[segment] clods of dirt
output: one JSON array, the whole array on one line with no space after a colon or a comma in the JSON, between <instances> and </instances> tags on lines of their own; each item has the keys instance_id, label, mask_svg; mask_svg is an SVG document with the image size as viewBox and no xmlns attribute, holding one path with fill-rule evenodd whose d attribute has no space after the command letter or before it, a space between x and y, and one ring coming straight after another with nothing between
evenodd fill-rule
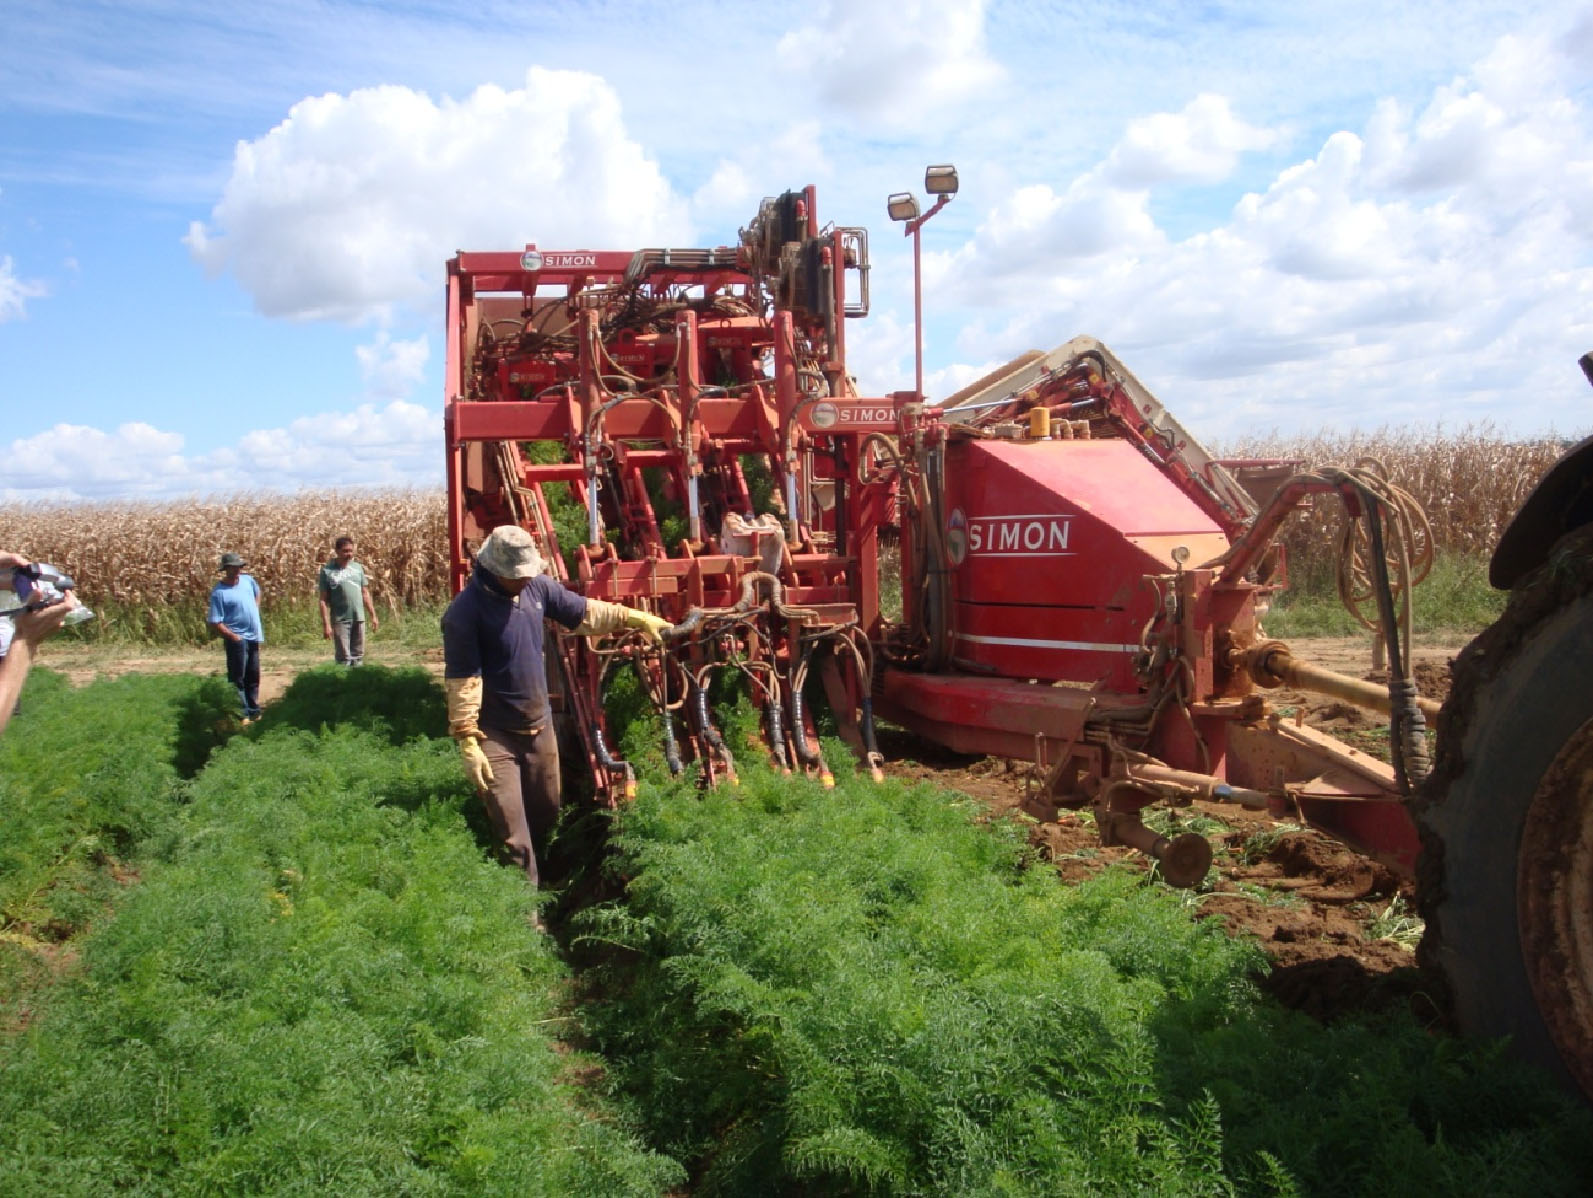
<instances>
[{"instance_id":1,"label":"clods of dirt","mask_svg":"<svg viewBox=\"0 0 1593 1198\"><path fill-rule=\"evenodd\" d=\"M1391 967L1368 962L1361 957L1347 954L1314 958L1276 967L1259 981L1262 989L1286 1006L1296 1009L1326 1023L1348 1012L1374 1012L1406 1007L1429 1024L1439 1019L1439 1010L1427 988L1427 980L1411 963L1408 956Z\"/></svg>"},{"instance_id":2,"label":"clods of dirt","mask_svg":"<svg viewBox=\"0 0 1593 1198\"><path fill-rule=\"evenodd\" d=\"M1447 662L1441 664L1432 661L1418 660L1412 671L1420 696L1442 703L1449 697L1452 681L1450 666Z\"/></svg>"}]
</instances>

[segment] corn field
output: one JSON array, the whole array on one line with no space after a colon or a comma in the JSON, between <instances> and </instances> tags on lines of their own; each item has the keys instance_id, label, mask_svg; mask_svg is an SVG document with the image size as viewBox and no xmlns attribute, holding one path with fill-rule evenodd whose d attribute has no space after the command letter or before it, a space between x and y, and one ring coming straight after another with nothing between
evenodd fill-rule
<instances>
[{"instance_id":1,"label":"corn field","mask_svg":"<svg viewBox=\"0 0 1593 1198\"><path fill-rule=\"evenodd\" d=\"M1450 432L1440 429L1386 429L1370 432L1328 430L1293 439L1274 435L1220 446L1223 458L1272 458L1302 462L1301 470L1325 466L1350 467L1369 457L1384 466L1388 480L1411 494L1429 514L1436 552L1486 559L1491 554L1505 526L1543 474L1566 451L1567 441L1551 438L1523 441L1510 440L1491 425L1481 424ZM1331 577L1344 508L1335 497L1319 497L1291 518L1283 532L1292 577L1297 587Z\"/></svg>"},{"instance_id":2,"label":"corn field","mask_svg":"<svg viewBox=\"0 0 1593 1198\"><path fill-rule=\"evenodd\" d=\"M353 537L371 583L373 600L386 612L447 598L445 504L442 492L413 490L289 496L243 495L220 499L83 505L0 505L0 547L57 565L74 577L83 600L95 609L109 604L150 609L172 604L202 605L219 576L218 561L224 550L241 554L273 605L314 605L318 568L333 556L334 541L343 534Z\"/></svg>"}]
</instances>

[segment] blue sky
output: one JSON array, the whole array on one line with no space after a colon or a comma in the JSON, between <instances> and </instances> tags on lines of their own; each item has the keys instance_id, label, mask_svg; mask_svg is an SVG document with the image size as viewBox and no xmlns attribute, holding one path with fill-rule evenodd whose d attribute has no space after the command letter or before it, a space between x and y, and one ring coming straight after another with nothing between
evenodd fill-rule
<instances>
[{"instance_id":1,"label":"blue sky","mask_svg":"<svg viewBox=\"0 0 1593 1198\"><path fill-rule=\"evenodd\" d=\"M1256 432L1489 422L1511 435L1593 430L1593 398L1574 361L1593 345L1593 5L1561 3L1042 3L1037 0L854 0L850 3L394 3L294 0L248 6L169 0L0 0L0 449L0 500L96 500L441 482L442 266L455 249L726 244L766 194L815 182L823 218L871 227L875 316L849 330L854 372L872 393L912 383L911 254L883 211L888 192L919 187L926 163L956 162L963 191L924 231L927 389L942 395L1011 356L1087 333L1103 338L1200 438L1222 444Z\"/></svg>"}]
</instances>

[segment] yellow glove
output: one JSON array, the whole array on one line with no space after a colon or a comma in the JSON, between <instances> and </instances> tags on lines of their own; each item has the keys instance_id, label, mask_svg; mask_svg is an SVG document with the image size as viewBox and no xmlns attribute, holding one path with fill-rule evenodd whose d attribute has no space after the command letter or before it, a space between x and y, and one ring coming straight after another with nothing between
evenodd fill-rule
<instances>
[{"instance_id":1,"label":"yellow glove","mask_svg":"<svg viewBox=\"0 0 1593 1198\"><path fill-rule=\"evenodd\" d=\"M643 632L653 641L661 643L663 631L673 627L670 621L643 610L627 608L624 621L627 626Z\"/></svg>"},{"instance_id":2,"label":"yellow glove","mask_svg":"<svg viewBox=\"0 0 1593 1198\"><path fill-rule=\"evenodd\" d=\"M481 733L477 724L483 696L483 679L478 675L468 677L444 679L450 735L456 738L470 737L481 738Z\"/></svg>"},{"instance_id":3,"label":"yellow glove","mask_svg":"<svg viewBox=\"0 0 1593 1198\"><path fill-rule=\"evenodd\" d=\"M495 778L488 760L475 737L466 736L459 739L460 754L468 777L477 790L482 792L487 791Z\"/></svg>"},{"instance_id":4,"label":"yellow glove","mask_svg":"<svg viewBox=\"0 0 1593 1198\"><path fill-rule=\"evenodd\" d=\"M648 612L615 603L593 599L587 599L584 621L573 631L579 635L602 635L617 632L622 628L628 627L642 631L656 641L660 640L662 630L672 627L670 622Z\"/></svg>"}]
</instances>

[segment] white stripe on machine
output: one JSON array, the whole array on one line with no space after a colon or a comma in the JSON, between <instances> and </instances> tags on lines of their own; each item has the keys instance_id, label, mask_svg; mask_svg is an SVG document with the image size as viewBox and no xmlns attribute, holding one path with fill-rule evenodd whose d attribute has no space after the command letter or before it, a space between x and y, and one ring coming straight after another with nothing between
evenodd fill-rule
<instances>
[{"instance_id":1,"label":"white stripe on machine","mask_svg":"<svg viewBox=\"0 0 1593 1198\"><path fill-rule=\"evenodd\" d=\"M976 644L1060 650L1106 652L1138 652L1142 646L1135 644L1111 644L1020 638L982 636L958 632L954 634L956 639Z\"/></svg>"}]
</instances>

